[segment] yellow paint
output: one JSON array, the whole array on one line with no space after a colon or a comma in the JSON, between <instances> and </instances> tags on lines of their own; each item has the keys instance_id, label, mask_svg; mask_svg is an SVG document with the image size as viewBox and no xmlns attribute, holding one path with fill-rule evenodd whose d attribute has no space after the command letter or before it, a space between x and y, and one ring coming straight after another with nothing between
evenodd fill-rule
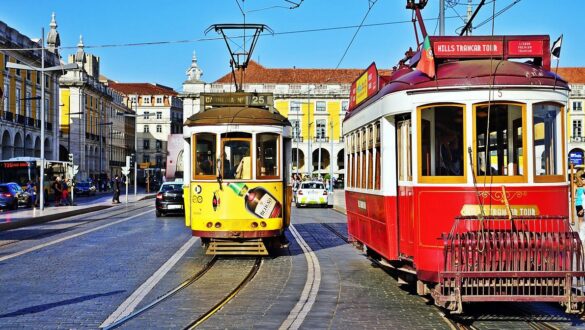
<instances>
[{"instance_id":1,"label":"yellow paint","mask_svg":"<svg viewBox=\"0 0 585 330\"><path fill-rule=\"evenodd\" d=\"M275 103L275 107L278 112L283 116L286 117L288 117L289 111L290 107L289 109L290 103L289 105L289 100L276 100Z\"/></svg>"},{"instance_id":2,"label":"yellow paint","mask_svg":"<svg viewBox=\"0 0 585 330\"><path fill-rule=\"evenodd\" d=\"M308 100L304 101L300 101L301 114L300 119L301 117L301 135L304 141L308 141L310 137L314 137L314 132L313 134L315 124L314 121L314 110L315 112L314 100ZM309 112L311 114L309 117Z\"/></svg>"},{"instance_id":3,"label":"yellow paint","mask_svg":"<svg viewBox=\"0 0 585 330\"><path fill-rule=\"evenodd\" d=\"M191 192L189 184L185 184L183 187L183 191L185 211L185 226L190 227L191 225L191 204L189 201L191 200L191 196L190 192Z\"/></svg>"},{"instance_id":4,"label":"yellow paint","mask_svg":"<svg viewBox=\"0 0 585 330\"><path fill-rule=\"evenodd\" d=\"M68 89L62 89L61 91L61 95L60 99L62 103L60 114L60 128L65 134L69 134L70 124L70 90Z\"/></svg>"},{"instance_id":5,"label":"yellow paint","mask_svg":"<svg viewBox=\"0 0 585 330\"><path fill-rule=\"evenodd\" d=\"M240 196L224 182L220 191L218 181L192 181L190 185L190 191L185 198L190 198L190 201L185 200L185 205L189 204L190 226L192 230L211 231L246 231L269 230L277 230L283 228L283 220L282 216L278 218L260 218L246 208L246 195ZM284 215L283 198L284 193L282 182L245 182L246 186L250 189L261 186L267 191L280 203L281 211L281 215ZM214 211L213 204L214 193L218 201L218 205ZM260 227L260 221L264 221L268 225L265 227ZM222 223L220 228L215 227L216 222ZM210 228L206 227L210 221L214 225ZM253 223L257 223L258 227L252 227Z\"/></svg>"},{"instance_id":6,"label":"yellow paint","mask_svg":"<svg viewBox=\"0 0 585 330\"><path fill-rule=\"evenodd\" d=\"M367 72L361 76L356 82L356 104L360 104L363 100L367 98L367 82L368 74Z\"/></svg>"},{"instance_id":7,"label":"yellow paint","mask_svg":"<svg viewBox=\"0 0 585 330\"><path fill-rule=\"evenodd\" d=\"M341 104L341 100L333 102L327 102L327 111L329 115L329 127L327 127L328 134L327 135L328 137L332 137L335 141L339 140L340 134L340 129L341 125L340 120ZM331 128L331 124L333 125Z\"/></svg>"}]
</instances>

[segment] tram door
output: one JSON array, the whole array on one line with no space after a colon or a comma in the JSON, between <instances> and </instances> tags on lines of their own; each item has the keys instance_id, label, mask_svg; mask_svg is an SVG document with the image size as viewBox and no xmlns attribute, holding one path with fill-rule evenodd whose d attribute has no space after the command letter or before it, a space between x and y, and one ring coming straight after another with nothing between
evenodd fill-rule
<instances>
[{"instance_id":1,"label":"tram door","mask_svg":"<svg viewBox=\"0 0 585 330\"><path fill-rule=\"evenodd\" d=\"M399 253L401 257L409 258L414 256L414 222L413 199L412 170L412 148L411 119L397 119L397 135L396 139L397 143L397 169L398 185L397 190L398 200L397 204L398 209L399 245Z\"/></svg>"}]
</instances>

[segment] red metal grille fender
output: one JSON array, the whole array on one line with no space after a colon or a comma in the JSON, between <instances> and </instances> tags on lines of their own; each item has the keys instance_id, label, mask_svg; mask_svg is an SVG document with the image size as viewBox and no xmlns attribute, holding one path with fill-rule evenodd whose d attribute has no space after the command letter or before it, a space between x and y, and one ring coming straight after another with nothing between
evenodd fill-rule
<instances>
[{"instance_id":1,"label":"red metal grille fender","mask_svg":"<svg viewBox=\"0 0 585 330\"><path fill-rule=\"evenodd\" d=\"M558 302L564 304L569 312L577 312L585 299L585 263L582 243L577 233L572 230L567 217L552 216L515 217L511 220L506 217L492 216L483 218L473 217L457 217L450 233L444 236L444 270L439 273L439 285L435 288L433 295L437 304L457 312L462 312L462 303L478 301L512 301L525 302L534 301Z\"/></svg>"}]
</instances>

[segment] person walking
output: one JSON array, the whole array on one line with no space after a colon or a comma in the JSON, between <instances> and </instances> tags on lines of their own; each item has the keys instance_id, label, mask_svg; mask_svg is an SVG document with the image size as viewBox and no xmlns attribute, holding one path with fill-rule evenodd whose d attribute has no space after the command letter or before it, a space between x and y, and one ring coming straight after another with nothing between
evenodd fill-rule
<instances>
[{"instance_id":1,"label":"person walking","mask_svg":"<svg viewBox=\"0 0 585 330\"><path fill-rule=\"evenodd\" d=\"M53 193L54 191L54 196L55 206L60 206L62 195L62 189L61 178L58 176L57 176L54 181L52 185Z\"/></svg>"},{"instance_id":2,"label":"person walking","mask_svg":"<svg viewBox=\"0 0 585 330\"><path fill-rule=\"evenodd\" d=\"M120 195L120 181L118 175L116 175L114 181L114 188L113 186L114 192L112 202L114 204L120 203L119 197Z\"/></svg>"},{"instance_id":3,"label":"person walking","mask_svg":"<svg viewBox=\"0 0 585 330\"><path fill-rule=\"evenodd\" d=\"M36 191L34 182L31 180L29 180L26 187L26 192L29 194L30 198L30 205L32 208L36 208Z\"/></svg>"}]
</instances>

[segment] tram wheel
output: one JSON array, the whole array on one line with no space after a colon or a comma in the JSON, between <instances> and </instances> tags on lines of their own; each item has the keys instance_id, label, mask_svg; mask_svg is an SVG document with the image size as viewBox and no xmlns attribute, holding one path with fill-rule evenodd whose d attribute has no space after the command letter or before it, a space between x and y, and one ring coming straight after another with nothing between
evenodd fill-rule
<instances>
[{"instance_id":1,"label":"tram wheel","mask_svg":"<svg viewBox=\"0 0 585 330\"><path fill-rule=\"evenodd\" d=\"M295 207L298 208L300 208L301 207L299 203L295 203Z\"/></svg>"}]
</instances>

